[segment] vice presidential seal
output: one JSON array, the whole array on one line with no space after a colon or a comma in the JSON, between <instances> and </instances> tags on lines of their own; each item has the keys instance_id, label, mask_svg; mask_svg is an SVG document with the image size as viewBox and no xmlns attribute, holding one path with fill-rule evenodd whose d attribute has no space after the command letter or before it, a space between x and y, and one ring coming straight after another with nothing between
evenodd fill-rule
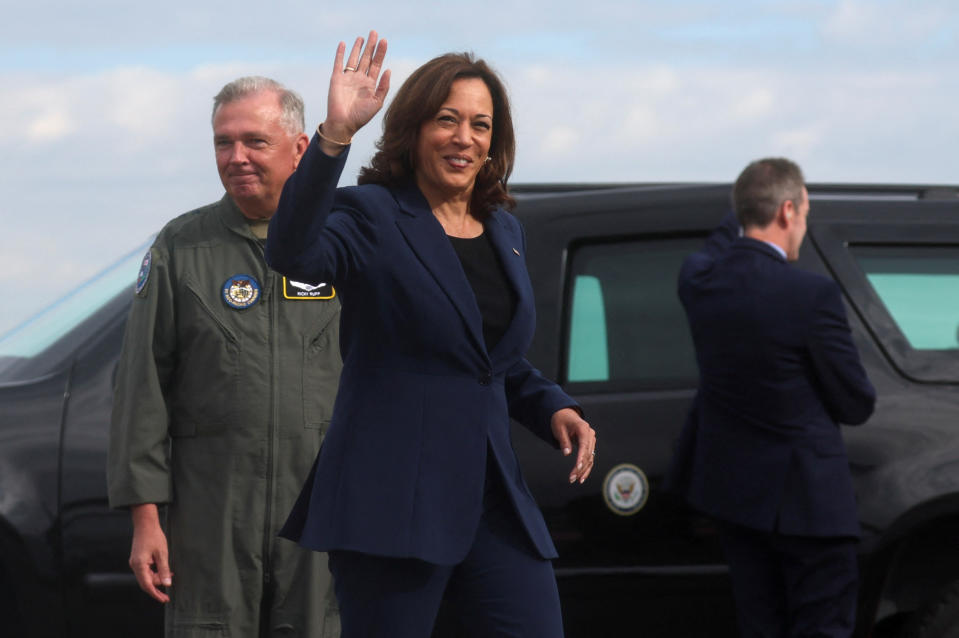
<instances>
[{"instance_id":1,"label":"vice presidential seal","mask_svg":"<svg viewBox=\"0 0 959 638\"><path fill-rule=\"evenodd\" d=\"M227 279L223 285L222 292L224 301L231 307L235 309L245 309L255 304L260 299L260 286L253 276L242 274L237 274Z\"/></svg>"},{"instance_id":2,"label":"vice presidential seal","mask_svg":"<svg viewBox=\"0 0 959 638\"><path fill-rule=\"evenodd\" d=\"M619 515L628 516L637 513L645 504L649 491L647 478L640 468L631 464L620 464L611 469L604 480L603 491L604 499L610 510Z\"/></svg>"}]
</instances>

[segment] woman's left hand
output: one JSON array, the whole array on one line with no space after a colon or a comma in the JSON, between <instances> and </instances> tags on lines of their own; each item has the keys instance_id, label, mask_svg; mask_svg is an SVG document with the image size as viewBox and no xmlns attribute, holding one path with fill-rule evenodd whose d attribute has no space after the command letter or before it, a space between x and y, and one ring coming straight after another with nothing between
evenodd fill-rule
<instances>
[{"instance_id":1,"label":"woman's left hand","mask_svg":"<svg viewBox=\"0 0 959 638\"><path fill-rule=\"evenodd\" d=\"M570 483L583 483L589 475L594 465L596 446L596 433L575 409L569 408L563 408L554 413L551 418L551 430L565 456L571 455L574 442L577 449L576 464L569 477Z\"/></svg>"}]
</instances>

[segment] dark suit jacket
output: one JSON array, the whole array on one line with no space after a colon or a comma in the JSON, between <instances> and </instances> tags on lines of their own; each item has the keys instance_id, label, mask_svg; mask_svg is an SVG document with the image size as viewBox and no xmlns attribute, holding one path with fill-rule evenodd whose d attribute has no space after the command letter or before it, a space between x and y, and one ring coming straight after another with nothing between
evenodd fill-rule
<instances>
[{"instance_id":1,"label":"dark suit jacket","mask_svg":"<svg viewBox=\"0 0 959 638\"><path fill-rule=\"evenodd\" d=\"M342 303L341 346L344 366L332 421L312 473L282 533L314 550L350 550L385 556L418 558L443 565L462 561L472 543L482 509L487 448L491 447L508 493L539 554L551 559L556 553L540 513L524 481L510 441L510 415L555 446L549 423L555 410L577 404L524 359L535 325L533 293L525 264L525 235L518 221L504 210L496 210L484 224L518 298L511 326L491 352L486 351L479 308L454 249L422 194L413 184L394 189L373 185L335 189L347 153L330 159L319 148L315 137L295 174L288 181L268 235L267 260L274 269L296 280L333 282Z\"/></svg>"},{"instance_id":2,"label":"dark suit jacket","mask_svg":"<svg viewBox=\"0 0 959 638\"><path fill-rule=\"evenodd\" d=\"M686 311L697 354L700 373L699 390L681 436L667 484L681 491L694 508L722 520L759 530L809 536L859 536L855 498L845 450L838 423L861 424L871 415L876 397L852 341L839 288L831 279L794 268L769 244L739 235L735 218L730 214L699 251L685 260L679 278L679 294Z\"/></svg>"}]
</instances>

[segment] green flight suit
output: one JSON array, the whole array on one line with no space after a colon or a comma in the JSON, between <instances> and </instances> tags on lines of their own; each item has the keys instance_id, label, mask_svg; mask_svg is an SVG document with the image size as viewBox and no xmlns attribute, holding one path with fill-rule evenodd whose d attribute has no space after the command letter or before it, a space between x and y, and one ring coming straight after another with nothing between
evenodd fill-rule
<instances>
[{"instance_id":1,"label":"green flight suit","mask_svg":"<svg viewBox=\"0 0 959 638\"><path fill-rule=\"evenodd\" d=\"M265 265L262 242L254 237L245 218L227 195L219 202L182 215L164 226L141 267L117 373L108 469L109 499L114 508L143 503L167 504L166 524L173 581L166 613L166 637L339 636L339 622L325 555L303 549L277 536L313 463L331 414L341 366L338 344L339 303L332 288L287 281Z\"/></svg>"}]
</instances>

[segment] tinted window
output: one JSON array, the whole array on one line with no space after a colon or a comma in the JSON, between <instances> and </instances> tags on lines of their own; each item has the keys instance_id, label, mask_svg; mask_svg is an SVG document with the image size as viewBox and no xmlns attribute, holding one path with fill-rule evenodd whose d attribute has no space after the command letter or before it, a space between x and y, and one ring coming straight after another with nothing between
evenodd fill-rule
<instances>
[{"instance_id":1,"label":"tinted window","mask_svg":"<svg viewBox=\"0 0 959 638\"><path fill-rule=\"evenodd\" d=\"M870 284L913 349L922 350L942 350L959 348L959 277L959 248L936 246L860 246L852 246L852 254L864 272Z\"/></svg>"},{"instance_id":2,"label":"tinted window","mask_svg":"<svg viewBox=\"0 0 959 638\"><path fill-rule=\"evenodd\" d=\"M576 383L597 383L607 385L610 390L631 387L686 387L695 385L697 373L693 349L684 312L676 293L677 274L684 257L701 247L702 238L684 238L584 245L573 251L569 300L566 381Z\"/></svg>"}]
</instances>

